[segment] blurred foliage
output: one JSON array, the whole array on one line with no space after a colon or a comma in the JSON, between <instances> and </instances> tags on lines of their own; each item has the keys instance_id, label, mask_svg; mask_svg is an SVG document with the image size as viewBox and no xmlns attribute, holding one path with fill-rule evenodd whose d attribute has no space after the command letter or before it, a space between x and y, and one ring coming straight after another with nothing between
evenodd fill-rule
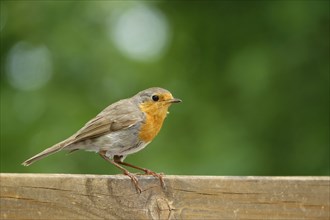
<instances>
[{"instance_id":1,"label":"blurred foliage","mask_svg":"<svg viewBox=\"0 0 330 220\"><path fill-rule=\"evenodd\" d=\"M164 87L172 92L174 96L182 99L183 103L171 107L171 112L157 138L144 150L127 157L127 162L168 174L193 175L329 175L329 1L196 1L188 2L82 1L1 1L1 172L25 172L115 174L120 172L95 154L88 152L58 153L27 167L19 165L26 159L71 135L110 103L133 95L138 91L154 86Z\"/></svg>"}]
</instances>

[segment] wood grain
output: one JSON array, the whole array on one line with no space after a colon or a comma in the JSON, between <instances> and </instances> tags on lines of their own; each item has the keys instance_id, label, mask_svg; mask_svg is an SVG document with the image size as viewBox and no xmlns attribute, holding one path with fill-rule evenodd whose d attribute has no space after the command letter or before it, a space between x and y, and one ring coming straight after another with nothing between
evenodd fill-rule
<instances>
[{"instance_id":1,"label":"wood grain","mask_svg":"<svg viewBox=\"0 0 330 220\"><path fill-rule=\"evenodd\" d=\"M330 219L330 177L243 177L201 176L166 176L165 181L167 186L166 190L162 189L158 179L147 176L139 176L139 182L143 190L141 194L137 193L128 177L121 175L108 176L103 175L39 174L0 174L1 188L0 202L1 206L1 219Z\"/></svg>"}]
</instances>

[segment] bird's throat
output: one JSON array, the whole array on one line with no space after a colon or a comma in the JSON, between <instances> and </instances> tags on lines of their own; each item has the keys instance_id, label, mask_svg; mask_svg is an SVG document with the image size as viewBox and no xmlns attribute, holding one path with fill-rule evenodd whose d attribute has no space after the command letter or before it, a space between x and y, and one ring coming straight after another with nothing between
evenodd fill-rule
<instances>
[{"instance_id":1,"label":"bird's throat","mask_svg":"<svg viewBox=\"0 0 330 220\"><path fill-rule=\"evenodd\" d=\"M144 122L142 125L141 130L139 135L140 139L144 141L144 142L148 142L152 141L157 134L158 134L167 115L168 109L168 105L159 105L152 103L145 103L140 106L141 111L144 112L146 117Z\"/></svg>"}]
</instances>

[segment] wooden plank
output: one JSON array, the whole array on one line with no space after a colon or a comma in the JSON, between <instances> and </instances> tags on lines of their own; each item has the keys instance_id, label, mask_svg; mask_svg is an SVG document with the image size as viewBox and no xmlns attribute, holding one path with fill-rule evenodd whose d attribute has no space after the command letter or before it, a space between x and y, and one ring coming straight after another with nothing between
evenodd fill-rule
<instances>
[{"instance_id":1,"label":"wooden plank","mask_svg":"<svg viewBox=\"0 0 330 220\"><path fill-rule=\"evenodd\" d=\"M161 188L158 180L149 176L139 176L139 182L143 190L141 194L137 193L130 180L122 175L81 175L59 174L8 174L2 173L0 177L1 183L1 219L329 219L330 187L330 177L253 177L189 176L166 176L165 181L167 186L166 190Z\"/></svg>"}]
</instances>

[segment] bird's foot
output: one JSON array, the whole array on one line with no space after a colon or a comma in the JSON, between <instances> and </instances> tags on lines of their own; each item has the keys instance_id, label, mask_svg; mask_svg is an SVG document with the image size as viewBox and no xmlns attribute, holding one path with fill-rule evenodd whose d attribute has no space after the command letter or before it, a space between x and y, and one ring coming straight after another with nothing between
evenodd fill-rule
<instances>
[{"instance_id":1,"label":"bird's foot","mask_svg":"<svg viewBox=\"0 0 330 220\"><path fill-rule=\"evenodd\" d=\"M142 191L142 190L139 185L138 182L138 180L136 176L131 173L127 171L125 171L124 174L128 176L132 181L138 193L141 193Z\"/></svg>"},{"instance_id":2,"label":"bird's foot","mask_svg":"<svg viewBox=\"0 0 330 220\"><path fill-rule=\"evenodd\" d=\"M165 180L164 182L163 175L165 174L161 173L157 173L148 169L144 169L145 174L147 175L151 175L155 177L159 178L162 188L166 189Z\"/></svg>"}]
</instances>

